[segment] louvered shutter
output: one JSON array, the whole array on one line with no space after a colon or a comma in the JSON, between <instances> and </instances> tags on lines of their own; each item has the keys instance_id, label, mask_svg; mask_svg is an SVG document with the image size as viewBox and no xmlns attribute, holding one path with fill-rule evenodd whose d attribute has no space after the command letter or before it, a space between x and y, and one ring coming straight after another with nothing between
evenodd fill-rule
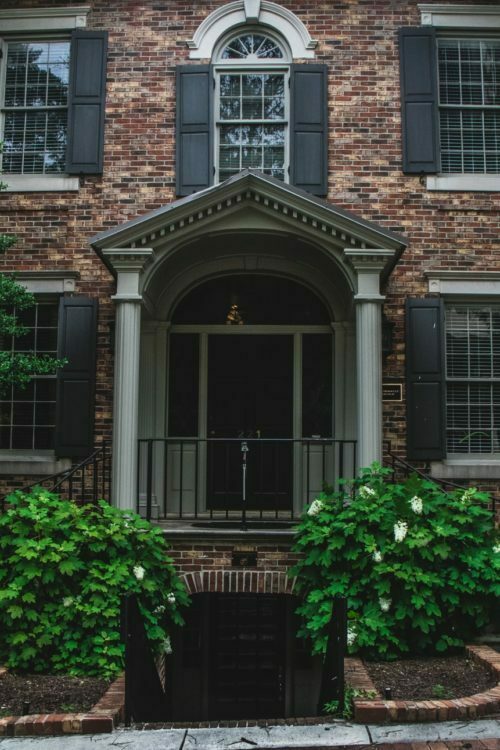
<instances>
[{"instance_id":1,"label":"louvered shutter","mask_svg":"<svg viewBox=\"0 0 500 750\"><path fill-rule=\"evenodd\" d=\"M59 312L58 357L68 359L67 364L58 372L55 451L58 456L69 457L85 457L92 452L94 445L94 415L97 325L97 300L77 296L61 298Z\"/></svg>"},{"instance_id":2,"label":"louvered shutter","mask_svg":"<svg viewBox=\"0 0 500 750\"><path fill-rule=\"evenodd\" d=\"M304 64L291 66L290 139L290 180L292 184L319 196L327 196L328 159L327 106L327 65Z\"/></svg>"},{"instance_id":3,"label":"louvered shutter","mask_svg":"<svg viewBox=\"0 0 500 750\"><path fill-rule=\"evenodd\" d=\"M72 31L69 100L67 159L66 171L71 174L101 174L103 169L104 130L107 44L108 32L81 30Z\"/></svg>"},{"instance_id":4,"label":"louvered shutter","mask_svg":"<svg viewBox=\"0 0 500 750\"><path fill-rule=\"evenodd\" d=\"M406 394L407 402L407 455L410 460L437 460L445 457L444 365L443 327L444 315L443 301L437 297L432 299L410 299L406 301L406 362L407 384Z\"/></svg>"},{"instance_id":5,"label":"louvered shutter","mask_svg":"<svg viewBox=\"0 0 500 750\"><path fill-rule=\"evenodd\" d=\"M177 111L176 154L176 184L178 196L185 196L203 189L213 184L213 152L214 148L212 107L213 97L213 82L211 66L178 66L176 82L177 99L176 104Z\"/></svg>"},{"instance_id":6,"label":"louvered shutter","mask_svg":"<svg viewBox=\"0 0 500 750\"><path fill-rule=\"evenodd\" d=\"M427 174L439 172L438 114L437 107L437 75L435 31L432 27L418 28L402 28L399 33L402 116L402 133L403 173Z\"/></svg>"}]
</instances>

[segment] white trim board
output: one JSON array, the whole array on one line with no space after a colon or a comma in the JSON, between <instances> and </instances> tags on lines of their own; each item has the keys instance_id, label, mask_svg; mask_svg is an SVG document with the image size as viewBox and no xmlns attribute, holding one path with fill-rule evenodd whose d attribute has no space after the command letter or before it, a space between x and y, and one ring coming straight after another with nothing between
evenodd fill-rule
<instances>
[{"instance_id":1,"label":"white trim board","mask_svg":"<svg viewBox=\"0 0 500 750\"><path fill-rule=\"evenodd\" d=\"M462 28L467 30L474 29L500 29L500 7L497 5L469 5L447 4L419 4L418 7L421 13L421 24L424 26L432 26L444 28Z\"/></svg>"},{"instance_id":2,"label":"white trim board","mask_svg":"<svg viewBox=\"0 0 500 750\"><path fill-rule=\"evenodd\" d=\"M14 8L6 10L0 10L0 25L1 33L53 31L65 31L87 26L87 16L91 9L89 5L54 8Z\"/></svg>"}]
</instances>

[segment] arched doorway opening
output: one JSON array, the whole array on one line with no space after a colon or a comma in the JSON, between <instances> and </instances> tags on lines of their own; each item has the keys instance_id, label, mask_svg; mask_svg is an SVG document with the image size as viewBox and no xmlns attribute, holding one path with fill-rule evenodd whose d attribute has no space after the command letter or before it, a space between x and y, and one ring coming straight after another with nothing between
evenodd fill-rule
<instances>
[{"instance_id":1,"label":"arched doorway opening","mask_svg":"<svg viewBox=\"0 0 500 750\"><path fill-rule=\"evenodd\" d=\"M203 446L206 457L205 504L212 511L241 510L244 501L248 511L293 511L295 442L302 438L330 440L332 436L332 332L328 310L319 298L302 284L282 277L248 274L225 276L207 281L187 293L177 306L172 317L169 354L168 435L172 438L196 437L207 441ZM242 472L242 448L245 453L245 477Z\"/></svg>"},{"instance_id":2,"label":"arched doorway opening","mask_svg":"<svg viewBox=\"0 0 500 750\"><path fill-rule=\"evenodd\" d=\"M310 502L324 486L355 470L354 440L344 441L335 428L336 354L334 313L327 301L301 281L278 273L226 273L202 280L183 291L169 308L168 318L164 437L151 444L145 437L140 443L141 452L140 471L143 497L153 484L158 517L239 519L244 512L247 519L284 520L299 516L305 502ZM150 458L156 466L151 477Z\"/></svg>"}]
</instances>

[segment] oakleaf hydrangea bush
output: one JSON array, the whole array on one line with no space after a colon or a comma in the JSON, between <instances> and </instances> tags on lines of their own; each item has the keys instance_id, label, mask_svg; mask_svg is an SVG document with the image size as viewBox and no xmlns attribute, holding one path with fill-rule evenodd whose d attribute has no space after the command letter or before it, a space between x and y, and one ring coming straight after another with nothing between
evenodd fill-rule
<instances>
[{"instance_id":1,"label":"oakleaf hydrangea bush","mask_svg":"<svg viewBox=\"0 0 500 750\"><path fill-rule=\"evenodd\" d=\"M298 526L294 550L304 556L289 573L298 577L298 589L304 597L299 610L303 620L301 635L311 637L315 653L324 652L334 596L346 596L348 601L348 650L373 658L392 659L402 655L442 652L459 647L491 619L495 599L500 593L500 544L488 505L489 497L473 488L446 493L438 485L414 475L402 484L390 482L391 471L374 464L351 483L342 483L340 491L321 495L309 505Z\"/></svg>"},{"instance_id":2,"label":"oakleaf hydrangea bush","mask_svg":"<svg viewBox=\"0 0 500 750\"><path fill-rule=\"evenodd\" d=\"M168 629L171 624L182 624L181 610L188 602L187 594L176 574L161 530L132 513L113 508L102 499L98 505L77 505L37 487L30 494L14 493L7 498L5 511L0 516L0 662L19 671L60 672L76 675L112 677L123 668L124 647L120 638L120 601L124 594L138 594L149 638L156 650L168 649Z\"/></svg>"}]
</instances>

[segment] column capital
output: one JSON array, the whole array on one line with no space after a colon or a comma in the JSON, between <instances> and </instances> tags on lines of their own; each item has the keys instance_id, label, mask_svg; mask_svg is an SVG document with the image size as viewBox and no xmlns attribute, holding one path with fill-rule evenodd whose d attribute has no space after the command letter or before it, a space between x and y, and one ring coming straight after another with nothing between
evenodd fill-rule
<instances>
[{"instance_id":1,"label":"column capital","mask_svg":"<svg viewBox=\"0 0 500 750\"><path fill-rule=\"evenodd\" d=\"M380 292L380 275L391 263L396 253L396 250L386 249L363 249L345 248L343 252L345 258L355 271L357 276L357 293L354 298L357 302L371 301L369 302L382 302L385 298Z\"/></svg>"},{"instance_id":2,"label":"column capital","mask_svg":"<svg viewBox=\"0 0 500 750\"><path fill-rule=\"evenodd\" d=\"M140 291L140 277L145 267L154 260L155 251L151 248L109 248L102 251L103 254L117 274L117 293L112 298L115 302L134 301L140 302L142 298Z\"/></svg>"}]
</instances>

